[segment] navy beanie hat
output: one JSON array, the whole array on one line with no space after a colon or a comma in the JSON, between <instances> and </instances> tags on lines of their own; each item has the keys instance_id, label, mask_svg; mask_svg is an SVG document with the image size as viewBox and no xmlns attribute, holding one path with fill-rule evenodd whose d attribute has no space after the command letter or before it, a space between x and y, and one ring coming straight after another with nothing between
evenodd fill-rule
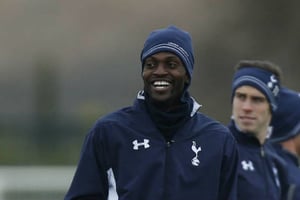
<instances>
[{"instance_id":1,"label":"navy beanie hat","mask_svg":"<svg viewBox=\"0 0 300 200\"><path fill-rule=\"evenodd\" d=\"M272 118L271 124L272 128L272 133L270 139L270 141L275 142L279 142L284 141L293 137L300 133L300 93L294 91L286 88L282 88L280 91L280 96L279 100L278 109L274 114Z\"/></svg>"},{"instance_id":2,"label":"navy beanie hat","mask_svg":"<svg viewBox=\"0 0 300 200\"><path fill-rule=\"evenodd\" d=\"M194 62L194 56L191 35L187 32L174 26L170 26L163 29L157 29L150 33L144 44L143 50L142 50L140 58L143 66L146 58L154 54L161 52L169 52L173 53L179 57L183 63L188 73L190 79L191 79L193 70Z\"/></svg>"},{"instance_id":3,"label":"navy beanie hat","mask_svg":"<svg viewBox=\"0 0 300 200\"><path fill-rule=\"evenodd\" d=\"M234 75L232 85L232 99L237 88L242 86L245 85L251 86L255 88L264 94L266 97L271 106L271 111L273 112L277 109L278 99L278 95L280 88L280 83L279 81L274 74L267 70L266 70L256 67L248 66L250 67L244 67L239 69Z\"/></svg>"}]
</instances>

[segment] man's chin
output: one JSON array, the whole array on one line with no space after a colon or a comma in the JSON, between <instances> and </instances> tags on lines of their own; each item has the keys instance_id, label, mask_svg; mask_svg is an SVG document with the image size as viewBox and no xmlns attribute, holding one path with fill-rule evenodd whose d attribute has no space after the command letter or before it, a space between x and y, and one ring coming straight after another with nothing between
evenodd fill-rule
<instances>
[{"instance_id":1,"label":"man's chin","mask_svg":"<svg viewBox=\"0 0 300 200\"><path fill-rule=\"evenodd\" d=\"M241 131L246 134L252 135L256 135L254 133L254 130L251 128L242 128Z\"/></svg>"},{"instance_id":2,"label":"man's chin","mask_svg":"<svg viewBox=\"0 0 300 200\"><path fill-rule=\"evenodd\" d=\"M178 101L174 101L174 99L170 98L165 98L159 97L161 98L156 97L152 97L150 98L152 103L158 107L162 109L168 109L178 104Z\"/></svg>"},{"instance_id":3,"label":"man's chin","mask_svg":"<svg viewBox=\"0 0 300 200\"><path fill-rule=\"evenodd\" d=\"M154 104L164 107L165 106L170 105L170 100L165 98L151 98L151 102Z\"/></svg>"},{"instance_id":4,"label":"man's chin","mask_svg":"<svg viewBox=\"0 0 300 200\"><path fill-rule=\"evenodd\" d=\"M161 103L166 104L170 102L170 98L171 99L169 94L163 94L155 93L151 93L150 97L153 102Z\"/></svg>"},{"instance_id":5,"label":"man's chin","mask_svg":"<svg viewBox=\"0 0 300 200\"><path fill-rule=\"evenodd\" d=\"M240 128L240 130L245 133L253 133L253 128L249 126L242 125L238 127Z\"/></svg>"}]
</instances>

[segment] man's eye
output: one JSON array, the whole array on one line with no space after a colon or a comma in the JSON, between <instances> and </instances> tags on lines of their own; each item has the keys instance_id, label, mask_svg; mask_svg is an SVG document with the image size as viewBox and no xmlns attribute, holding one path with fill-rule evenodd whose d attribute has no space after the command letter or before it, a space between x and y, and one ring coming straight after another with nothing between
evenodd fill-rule
<instances>
[{"instance_id":1,"label":"man's eye","mask_svg":"<svg viewBox=\"0 0 300 200\"><path fill-rule=\"evenodd\" d=\"M253 101L256 103L261 103L265 101L265 99L264 98L256 97L257 98L253 98Z\"/></svg>"},{"instance_id":2,"label":"man's eye","mask_svg":"<svg viewBox=\"0 0 300 200\"><path fill-rule=\"evenodd\" d=\"M245 95L239 94L235 94L235 97L242 100L243 99L245 99Z\"/></svg>"},{"instance_id":3,"label":"man's eye","mask_svg":"<svg viewBox=\"0 0 300 200\"><path fill-rule=\"evenodd\" d=\"M155 67L155 63L153 62L146 62L144 65L144 67L148 68L152 68Z\"/></svg>"},{"instance_id":4,"label":"man's eye","mask_svg":"<svg viewBox=\"0 0 300 200\"><path fill-rule=\"evenodd\" d=\"M169 62L168 65L170 68L175 68L179 65L175 62Z\"/></svg>"}]
</instances>

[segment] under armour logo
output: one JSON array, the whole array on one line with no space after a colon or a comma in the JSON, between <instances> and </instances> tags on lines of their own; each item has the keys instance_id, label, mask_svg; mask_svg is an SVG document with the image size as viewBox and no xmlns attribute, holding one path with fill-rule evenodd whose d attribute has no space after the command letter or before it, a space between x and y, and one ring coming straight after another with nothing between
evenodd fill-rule
<instances>
[{"instance_id":1,"label":"under armour logo","mask_svg":"<svg viewBox=\"0 0 300 200\"><path fill-rule=\"evenodd\" d=\"M272 92L274 95L275 96L277 96L279 92L279 87L277 83L278 83L278 81L274 75L272 75L271 77L270 75L270 80L267 84L269 88Z\"/></svg>"},{"instance_id":2,"label":"under armour logo","mask_svg":"<svg viewBox=\"0 0 300 200\"><path fill-rule=\"evenodd\" d=\"M135 140L131 143L134 145L133 148L135 150L139 150L139 147L142 146L146 149L150 147L149 143L149 139L144 139L143 142L138 143L138 142L139 141Z\"/></svg>"},{"instance_id":3,"label":"under armour logo","mask_svg":"<svg viewBox=\"0 0 300 200\"><path fill-rule=\"evenodd\" d=\"M198 152L201 151L201 147L200 145L197 149L196 144L196 142L194 141L192 141L192 148L191 146L192 151L196 154L194 158L191 160L192 164L192 165L197 166L199 166L200 162L200 160L198 158Z\"/></svg>"},{"instance_id":4,"label":"under armour logo","mask_svg":"<svg viewBox=\"0 0 300 200\"><path fill-rule=\"evenodd\" d=\"M252 161L248 161L248 162L244 160L240 163L242 164L242 168L246 171L250 170L248 171L254 171L254 167Z\"/></svg>"}]
</instances>

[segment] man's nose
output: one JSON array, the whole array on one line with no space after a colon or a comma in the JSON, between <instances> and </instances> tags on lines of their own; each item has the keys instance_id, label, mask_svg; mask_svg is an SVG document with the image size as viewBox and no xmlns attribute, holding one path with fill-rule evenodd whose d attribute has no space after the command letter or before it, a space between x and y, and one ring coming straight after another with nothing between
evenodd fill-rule
<instances>
[{"instance_id":1,"label":"man's nose","mask_svg":"<svg viewBox=\"0 0 300 200\"><path fill-rule=\"evenodd\" d=\"M159 75L163 74L167 74L167 72L165 64L163 62L159 62L157 66L155 71L153 72L156 74L161 74Z\"/></svg>"},{"instance_id":2,"label":"man's nose","mask_svg":"<svg viewBox=\"0 0 300 200\"><path fill-rule=\"evenodd\" d=\"M252 108L252 102L248 99L247 99L243 102L242 107L244 110L251 110Z\"/></svg>"}]
</instances>

